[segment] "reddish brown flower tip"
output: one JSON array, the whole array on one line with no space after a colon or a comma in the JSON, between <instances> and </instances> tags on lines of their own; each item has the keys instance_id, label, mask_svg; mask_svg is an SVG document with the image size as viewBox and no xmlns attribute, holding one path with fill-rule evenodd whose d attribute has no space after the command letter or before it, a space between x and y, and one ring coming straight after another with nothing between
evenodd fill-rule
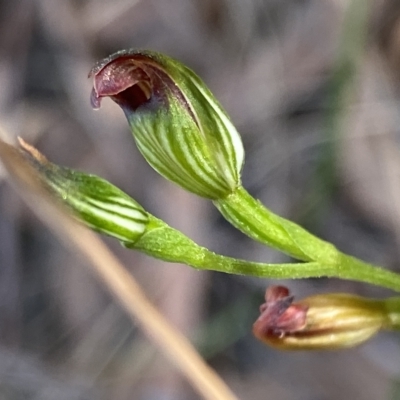
<instances>
[{"instance_id":1,"label":"reddish brown flower tip","mask_svg":"<svg viewBox=\"0 0 400 400\"><path fill-rule=\"evenodd\" d=\"M307 306L300 304L293 304L293 296L290 296L289 290L285 287L281 286L271 286L266 291L265 298L266 302L260 306L261 315L253 325L253 332L256 337L262 340L266 337L282 337L289 333L292 333L303 329L306 324L306 316L308 308Z\"/></svg>"},{"instance_id":2,"label":"reddish brown flower tip","mask_svg":"<svg viewBox=\"0 0 400 400\"><path fill-rule=\"evenodd\" d=\"M113 60L105 59L108 61L95 66L89 75L94 77L94 84L91 95L91 104L97 110L101 104L101 98L106 97L110 97L121 106L126 108L128 105L131 110L135 110L141 105L149 100L151 96L151 81L150 77L141 66L140 61L124 56L116 56Z\"/></svg>"},{"instance_id":3,"label":"reddish brown flower tip","mask_svg":"<svg viewBox=\"0 0 400 400\"><path fill-rule=\"evenodd\" d=\"M93 77L94 83L91 95L91 103L94 109L100 108L102 97L109 97L122 107L126 111L135 111L141 106L145 104L155 96L158 101L166 101L170 92L172 92L182 100L183 98L178 89L169 75L160 59L153 53L144 51L130 50L123 50L112 55L100 61L94 66L88 76Z\"/></svg>"}]
</instances>

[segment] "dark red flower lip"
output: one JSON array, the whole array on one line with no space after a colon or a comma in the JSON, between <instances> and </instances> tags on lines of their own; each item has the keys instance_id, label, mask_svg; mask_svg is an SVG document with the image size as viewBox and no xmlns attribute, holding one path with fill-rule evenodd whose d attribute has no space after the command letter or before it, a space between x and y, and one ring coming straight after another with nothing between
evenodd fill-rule
<instances>
[{"instance_id":1,"label":"dark red flower lip","mask_svg":"<svg viewBox=\"0 0 400 400\"><path fill-rule=\"evenodd\" d=\"M134 110L140 105L150 99L151 95L151 79L142 68L132 61L128 59L117 60L116 59L103 67L94 77L94 85L91 94L91 103L94 109L100 108L102 97L110 97L123 107L125 105Z\"/></svg>"},{"instance_id":2,"label":"dark red flower lip","mask_svg":"<svg viewBox=\"0 0 400 400\"><path fill-rule=\"evenodd\" d=\"M100 61L94 66L88 76L94 78L94 84L90 95L91 104L94 109L100 108L102 97L109 97L122 107L126 109L135 110L141 105L145 103L151 98L152 90L152 85L150 76L146 72L144 66L145 61L149 62L151 58L147 53L134 50L122 50Z\"/></svg>"},{"instance_id":3,"label":"dark red flower lip","mask_svg":"<svg viewBox=\"0 0 400 400\"><path fill-rule=\"evenodd\" d=\"M253 332L257 338L262 340L271 337L281 337L301 331L305 328L308 308L305 304L293 303L294 297L290 295L289 291L286 287L280 286L272 286L266 289L265 298L266 302L260 306L261 315L256 321L253 326Z\"/></svg>"},{"instance_id":4,"label":"dark red flower lip","mask_svg":"<svg viewBox=\"0 0 400 400\"><path fill-rule=\"evenodd\" d=\"M172 98L185 108L197 125L200 126L195 113L185 95L170 74L170 67L160 54L146 50L129 49L119 51L97 62L89 73L89 77L94 78L94 83L90 98L92 107L96 109L100 108L102 97L109 97L124 109L125 114L132 116L139 109L155 110L159 107L167 107Z\"/></svg>"}]
</instances>

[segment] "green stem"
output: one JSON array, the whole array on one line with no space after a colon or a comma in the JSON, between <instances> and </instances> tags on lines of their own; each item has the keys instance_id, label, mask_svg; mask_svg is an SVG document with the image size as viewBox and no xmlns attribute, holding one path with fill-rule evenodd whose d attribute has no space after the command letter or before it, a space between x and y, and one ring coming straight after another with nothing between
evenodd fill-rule
<instances>
[{"instance_id":1,"label":"green stem","mask_svg":"<svg viewBox=\"0 0 400 400\"><path fill-rule=\"evenodd\" d=\"M243 187L239 187L236 191L226 198L214 202L225 218L241 231L253 239L282 251L296 258L313 263L317 263L320 272L319 276L335 277L345 279L366 282L400 291L400 275L367 263L338 251L333 245L316 237L302 227L275 214L266 208L257 200L252 197ZM299 269L304 268L302 264Z\"/></svg>"},{"instance_id":2,"label":"green stem","mask_svg":"<svg viewBox=\"0 0 400 400\"><path fill-rule=\"evenodd\" d=\"M337 263L331 266L331 277L335 277L350 280L369 283L374 285L392 289L397 292L400 292L400 274L391 271L363 261L352 256L342 253L338 251L339 258Z\"/></svg>"},{"instance_id":3,"label":"green stem","mask_svg":"<svg viewBox=\"0 0 400 400\"><path fill-rule=\"evenodd\" d=\"M393 298L386 299L384 302L387 314L387 320L386 327L387 329L396 330L400 330L400 298L398 297L391 297Z\"/></svg>"},{"instance_id":4,"label":"green stem","mask_svg":"<svg viewBox=\"0 0 400 400\"><path fill-rule=\"evenodd\" d=\"M337 257L341 262L337 264L326 264L318 262L293 263L285 264L267 264L236 259L217 254L197 244L180 232L172 228L157 218L150 216L150 221L146 233L134 244L125 243L126 247L141 251L151 256L165 261L182 263L198 269L217 271L227 273L274 279L292 279L326 277L333 277L364 282L388 288L400 292L400 276L390 271L373 266L338 252Z\"/></svg>"},{"instance_id":5,"label":"green stem","mask_svg":"<svg viewBox=\"0 0 400 400\"><path fill-rule=\"evenodd\" d=\"M322 263L335 264L339 256L335 246L316 237L298 225L275 214L268 209L260 202L252 197L243 187L239 187L230 195L225 198L213 202L225 218L238 229L253 239L267 245L284 252L293 257L305 261L316 261Z\"/></svg>"}]
</instances>

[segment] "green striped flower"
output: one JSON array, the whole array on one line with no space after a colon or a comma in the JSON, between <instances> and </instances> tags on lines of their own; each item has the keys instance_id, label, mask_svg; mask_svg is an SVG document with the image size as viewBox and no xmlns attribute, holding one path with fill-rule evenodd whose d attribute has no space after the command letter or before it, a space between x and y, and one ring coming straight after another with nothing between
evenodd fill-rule
<instances>
[{"instance_id":1,"label":"green striped flower","mask_svg":"<svg viewBox=\"0 0 400 400\"><path fill-rule=\"evenodd\" d=\"M39 173L40 178L44 181L45 187L58 196L62 202L71 209L77 218L96 231L103 233L118 239L127 244L134 244L143 234L146 230L149 219L147 212L134 200L122 191L102 178L92 175L82 173L78 171L58 166L48 161L39 151L20 139L20 144L24 152L28 155L28 159Z\"/></svg>"},{"instance_id":2,"label":"green striped flower","mask_svg":"<svg viewBox=\"0 0 400 400\"><path fill-rule=\"evenodd\" d=\"M191 70L179 62L159 53L144 51L129 50L116 53L98 63L92 70L91 75L95 79L91 98L94 108L99 108L102 97L109 97L121 106L127 118L139 149L151 166L163 176L186 189L203 197L218 199L225 197L234 191L240 184L240 176L244 158L244 152L240 136L224 110L200 78Z\"/></svg>"}]
</instances>

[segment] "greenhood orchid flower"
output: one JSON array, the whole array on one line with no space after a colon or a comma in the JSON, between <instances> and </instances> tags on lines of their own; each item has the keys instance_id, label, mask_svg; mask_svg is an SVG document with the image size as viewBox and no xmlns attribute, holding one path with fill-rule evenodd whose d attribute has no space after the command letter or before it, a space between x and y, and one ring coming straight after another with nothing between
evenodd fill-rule
<instances>
[{"instance_id":1,"label":"greenhood orchid flower","mask_svg":"<svg viewBox=\"0 0 400 400\"><path fill-rule=\"evenodd\" d=\"M94 108L99 108L102 98L109 97L121 106L127 118L138 148L150 165L160 174L191 192L210 199L224 198L234 191L240 184L240 176L244 158L244 152L240 136L224 110L200 78L191 70L179 62L156 52L130 50L118 52L99 62L91 71L94 82L91 99Z\"/></svg>"}]
</instances>

